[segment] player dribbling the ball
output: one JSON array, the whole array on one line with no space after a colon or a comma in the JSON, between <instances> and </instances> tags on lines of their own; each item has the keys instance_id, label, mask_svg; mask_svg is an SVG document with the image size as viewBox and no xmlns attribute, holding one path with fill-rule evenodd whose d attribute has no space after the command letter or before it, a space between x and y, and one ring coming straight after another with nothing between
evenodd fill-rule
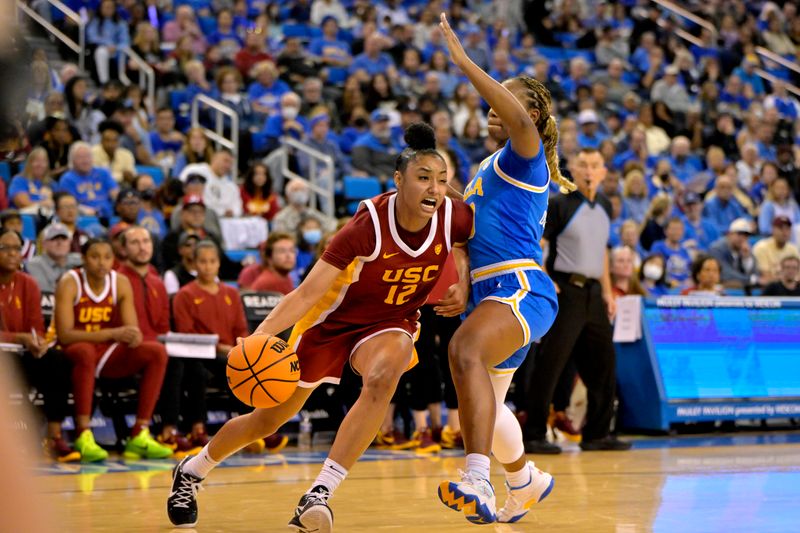
<instances>
[{"instance_id":1,"label":"player dribbling the ball","mask_svg":"<svg viewBox=\"0 0 800 533\"><path fill-rule=\"evenodd\" d=\"M300 531L331 532L334 518L327 501L377 433L402 373L416 362L413 344L418 328L418 311L437 281L450 250L456 250L460 282L451 286L435 310L446 317L460 314L465 308L469 287L467 255L462 249L472 230L472 212L464 203L446 198L447 182L446 164L436 150L433 130L426 124L412 124L404 134L408 147L397 157L394 180L398 190L364 201L354 218L339 232L302 284L283 299L253 334L275 334L295 325L289 343L298 355L301 374L298 389L285 403L269 409L259 409L229 421L197 456L185 459L175 467L172 490L167 503L169 519L175 526L192 527L198 520L196 494L199 484L218 463L253 441L271 434L298 412L315 388L323 383L338 383L344 365L348 363L364 379L361 394L343 421L320 474L300 500L288 527Z\"/></svg>"}]
</instances>

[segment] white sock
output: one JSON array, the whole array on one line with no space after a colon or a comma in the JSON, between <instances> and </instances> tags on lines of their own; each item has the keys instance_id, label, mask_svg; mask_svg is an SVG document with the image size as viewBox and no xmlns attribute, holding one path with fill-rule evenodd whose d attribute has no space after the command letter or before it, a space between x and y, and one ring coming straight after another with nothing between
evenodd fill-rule
<instances>
[{"instance_id":1,"label":"white sock","mask_svg":"<svg viewBox=\"0 0 800 533\"><path fill-rule=\"evenodd\" d=\"M210 456L208 451L209 445L207 444L196 456L187 461L183 467L183 471L201 479L204 479L210 472L214 468L220 463L213 460Z\"/></svg>"},{"instance_id":2,"label":"white sock","mask_svg":"<svg viewBox=\"0 0 800 533\"><path fill-rule=\"evenodd\" d=\"M475 453L471 453L466 455L466 468L467 472L475 474L477 477L488 480L490 476L490 458L485 455Z\"/></svg>"},{"instance_id":3,"label":"white sock","mask_svg":"<svg viewBox=\"0 0 800 533\"><path fill-rule=\"evenodd\" d=\"M520 470L516 472L506 472L506 478L510 487L513 489L517 488L521 488L525 486L531 482L532 478L527 462L526 465Z\"/></svg>"},{"instance_id":4,"label":"white sock","mask_svg":"<svg viewBox=\"0 0 800 533\"><path fill-rule=\"evenodd\" d=\"M334 460L327 458L320 472L309 491L317 486L323 486L332 494L347 475L348 471Z\"/></svg>"}]
</instances>

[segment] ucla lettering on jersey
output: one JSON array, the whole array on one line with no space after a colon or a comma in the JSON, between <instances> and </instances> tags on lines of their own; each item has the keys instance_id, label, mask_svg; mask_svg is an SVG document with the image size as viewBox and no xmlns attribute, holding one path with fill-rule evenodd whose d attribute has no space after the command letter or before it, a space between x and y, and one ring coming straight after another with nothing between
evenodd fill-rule
<instances>
[{"instance_id":1,"label":"ucla lettering on jersey","mask_svg":"<svg viewBox=\"0 0 800 533\"><path fill-rule=\"evenodd\" d=\"M465 190L464 200L475 212L474 234L469 242L469 255L473 271L497 266L500 270L512 260L516 266L528 266L535 269L542 264L542 252L540 244L543 232L548 200L548 188L550 177L542 145L536 158L526 159L513 152L510 142L504 147L482 162L477 173Z\"/></svg>"}]
</instances>

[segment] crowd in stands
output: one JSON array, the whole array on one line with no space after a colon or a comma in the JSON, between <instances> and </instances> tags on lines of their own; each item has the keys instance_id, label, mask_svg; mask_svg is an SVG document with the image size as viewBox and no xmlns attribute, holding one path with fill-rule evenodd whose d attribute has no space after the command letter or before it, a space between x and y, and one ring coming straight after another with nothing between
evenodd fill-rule
<instances>
[{"instance_id":1,"label":"crowd in stands","mask_svg":"<svg viewBox=\"0 0 800 533\"><path fill-rule=\"evenodd\" d=\"M81 265L88 270L86 245L103 233L110 239L114 267L132 280L134 300L154 286L174 300L155 331L218 332L220 354L247 330L235 288L286 293L296 286L338 226L305 180L288 180L262 159L281 146L281 137L292 137L331 157L334 167L317 166L316 184L335 190L335 214L348 215L342 184L345 176L371 177L390 188L404 125L423 120L434 126L438 146L455 172L453 187L462 189L476 167L497 148L487 134L487 106L448 60L437 17L444 9L472 59L498 80L522 74L542 80L552 94L560 132L559 151L564 174L582 147L599 148L610 171L601 191L613 204L611 271L617 294L752 293L799 295L800 235L800 104L794 91L799 75L755 52L759 45L795 62L800 44L800 15L794 2L688 2L689 7L719 30L715 33L667 13L648 1L594 2L567 0L523 4L522 0L385 1L343 0L176 0L172 2L68 0L64 3L87 18L86 72L67 62L56 71L44 50L20 50L31 66L25 102L12 123L3 125L2 154L9 176L0 185L1 228L27 234L18 244L5 232L0 240L0 265L9 257L35 280L35 290L58 294L63 274ZM198 126L211 124L204 113L193 126L187 110L197 95L209 96L234 110L239 118L238 158L209 140ZM260 246L256 263L229 258L219 222L230 217L261 217L267 221L271 236ZM174 391L198 369L166 369L172 404L161 411L168 432L176 428L182 400ZM16 332L3 303L4 331L35 353L44 348L29 338L31 327L44 339L39 317L26 317ZM140 67L124 51L129 47L156 72L155 102L139 87ZM141 321L154 308L136 301L140 333L98 335L134 348L148 329ZM77 28L44 1L31 4L67 34L77 34ZM232 309L226 323L198 323L197 305ZM202 412L189 412L189 436L203 443ZM292 151L289 166L302 175L310 174L310 160ZM152 253L134 251L143 238L137 228L147 229ZM0 301L8 283L23 272L0 272ZM75 342L56 323L58 347ZM677 37L676 27L695 35L696 45ZM35 236L23 231L24 221L34 222ZM119 82L123 70L132 84Z\"/></svg>"}]
</instances>

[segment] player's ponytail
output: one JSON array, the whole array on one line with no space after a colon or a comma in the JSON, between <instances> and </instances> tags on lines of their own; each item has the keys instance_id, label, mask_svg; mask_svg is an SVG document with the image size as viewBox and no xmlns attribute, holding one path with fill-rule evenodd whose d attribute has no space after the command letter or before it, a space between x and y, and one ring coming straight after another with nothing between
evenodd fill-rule
<instances>
[{"instance_id":1,"label":"player's ponytail","mask_svg":"<svg viewBox=\"0 0 800 533\"><path fill-rule=\"evenodd\" d=\"M539 131L542 139L545 152L546 162L550 172L551 179L560 186L560 191L565 194L577 189L576 185L561 174L559 165L558 146L559 131L556 118L549 114L544 124L544 129Z\"/></svg>"},{"instance_id":2,"label":"player's ponytail","mask_svg":"<svg viewBox=\"0 0 800 533\"><path fill-rule=\"evenodd\" d=\"M442 157L436 149L436 141L433 128L428 124L419 122L412 124L405 129L404 137L407 147L398 156L396 162L396 170L400 172L404 172L410 162L423 155L433 155L442 159Z\"/></svg>"},{"instance_id":3,"label":"player's ponytail","mask_svg":"<svg viewBox=\"0 0 800 533\"><path fill-rule=\"evenodd\" d=\"M545 152L546 160L550 173L551 180L559 185L562 193L566 193L576 190L576 185L562 175L559 168L558 145L559 132L556 120L551 114L551 96L549 90L540 82L534 78L527 76L517 76L515 79L525 87L528 100L528 108L539 110L539 118L535 124L542 140Z\"/></svg>"}]
</instances>

